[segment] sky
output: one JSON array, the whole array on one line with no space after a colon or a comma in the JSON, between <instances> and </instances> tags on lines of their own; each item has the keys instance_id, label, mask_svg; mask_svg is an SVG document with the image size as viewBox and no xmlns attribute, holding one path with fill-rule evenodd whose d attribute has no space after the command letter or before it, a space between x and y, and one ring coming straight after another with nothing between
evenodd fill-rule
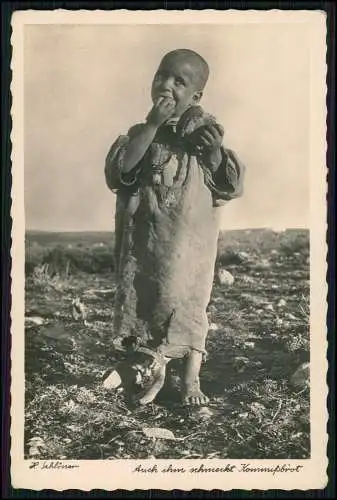
<instances>
[{"instance_id":1,"label":"sky","mask_svg":"<svg viewBox=\"0 0 337 500\"><path fill-rule=\"evenodd\" d=\"M115 197L107 188L104 177L104 164L110 145L133 124L143 121L151 106L150 89L153 76L163 55L174 48L189 48L197 51L209 62L210 78L201 103L205 109L215 115L226 131L224 145L236 151L247 168L243 196L222 208L221 225L223 229L307 227L309 223L309 133L310 117L309 38L306 24L253 24L203 25L29 25L24 27L24 123L25 213L27 229L59 231L113 230Z\"/></svg>"}]
</instances>

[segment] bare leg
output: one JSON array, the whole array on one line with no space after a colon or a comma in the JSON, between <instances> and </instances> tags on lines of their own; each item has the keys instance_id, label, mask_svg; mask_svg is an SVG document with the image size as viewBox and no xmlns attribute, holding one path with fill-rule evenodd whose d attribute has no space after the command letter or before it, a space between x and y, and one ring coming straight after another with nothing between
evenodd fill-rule
<instances>
[{"instance_id":1,"label":"bare leg","mask_svg":"<svg viewBox=\"0 0 337 500\"><path fill-rule=\"evenodd\" d=\"M183 394L182 394L184 403L188 404L199 405L207 404L209 400L207 396L204 395L200 389L200 384L199 375L201 366L202 358L202 353L194 350L192 350L190 356L186 359L185 363L185 374L183 384Z\"/></svg>"}]
</instances>

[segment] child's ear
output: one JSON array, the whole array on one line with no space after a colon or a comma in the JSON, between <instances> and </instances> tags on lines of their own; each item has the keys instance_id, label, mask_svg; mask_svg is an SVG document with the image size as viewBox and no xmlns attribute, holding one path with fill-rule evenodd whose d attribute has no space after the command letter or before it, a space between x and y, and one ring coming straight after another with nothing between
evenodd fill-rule
<instances>
[{"instance_id":1,"label":"child's ear","mask_svg":"<svg viewBox=\"0 0 337 500\"><path fill-rule=\"evenodd\" d=\"M198 104L201 99L203 94L202 91L197 91L199 92L195 92L193 96L193 101Z\"/></svg>"}]
</instances>

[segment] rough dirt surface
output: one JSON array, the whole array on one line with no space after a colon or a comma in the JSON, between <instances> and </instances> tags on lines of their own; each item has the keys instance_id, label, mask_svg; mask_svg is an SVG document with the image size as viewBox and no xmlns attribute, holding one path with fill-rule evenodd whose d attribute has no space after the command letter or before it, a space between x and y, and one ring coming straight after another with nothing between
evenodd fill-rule
<instances>
[{"instance_id":1,"label":"rough dirt surface","mask_svg":"<svg viewBox=\"0 0 337 500\"><path fill-rule=\"evenodd\" d=\"M102 388L102 380L107 370L115 368L117 360L107 345L112 326L114 291L114 276L103 257L104 250L110 256L111 248L110 242L94 243L89 239L78 243L74 233L72 243L56 236L27 235L27 252L25 360L26 387L25 434L25 458L65 459L228 458L292 459L308 458L310 453L309 404L309 385L307 364L309 357L309 234L305 231L290 230L283 232L258 230L229 232L220 237L213 293L208 310L210 329L207 342L208 358L201 371L201 386L211 400L209 406L197 409L181 406L176 391L167 386L154 403L146 407L138 407L123 389L113 391ZM94 254L93 247L98 248L99 258L86 263L86 272L72 265L71 250L78 245L83 255ZM83 314L75 315L72 302L77 297L84 306ZM226 269L235 280L220 281L218 269ZM64 254L67 258L52 262L50 257L57 246L57 256ZM179 363L173 369L173 379L178 381ZM35 262L34 252L39 254L39 264Z\"/></svg>"}]
</instances>

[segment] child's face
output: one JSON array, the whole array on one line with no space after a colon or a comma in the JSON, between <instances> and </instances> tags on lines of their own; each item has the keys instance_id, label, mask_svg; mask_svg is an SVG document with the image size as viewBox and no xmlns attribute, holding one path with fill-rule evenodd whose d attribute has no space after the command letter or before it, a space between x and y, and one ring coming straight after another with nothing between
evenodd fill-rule
<instances>
[{"instance_id":1,"label":"child's face","mask_svg":"<svg viewBox=\"0 0 337 500\"><path fill-rule=\"evenodd\" d=\"M174 99L176 107L173 116L178 117L190 106L199 102L202 95L200 88L200 80L199 69L193 66L193 63L189 59L175 56L171 56L163 59L153 80L151 94L154 104L159 97L168 97Z\"/></svg>"}]
</instances>

